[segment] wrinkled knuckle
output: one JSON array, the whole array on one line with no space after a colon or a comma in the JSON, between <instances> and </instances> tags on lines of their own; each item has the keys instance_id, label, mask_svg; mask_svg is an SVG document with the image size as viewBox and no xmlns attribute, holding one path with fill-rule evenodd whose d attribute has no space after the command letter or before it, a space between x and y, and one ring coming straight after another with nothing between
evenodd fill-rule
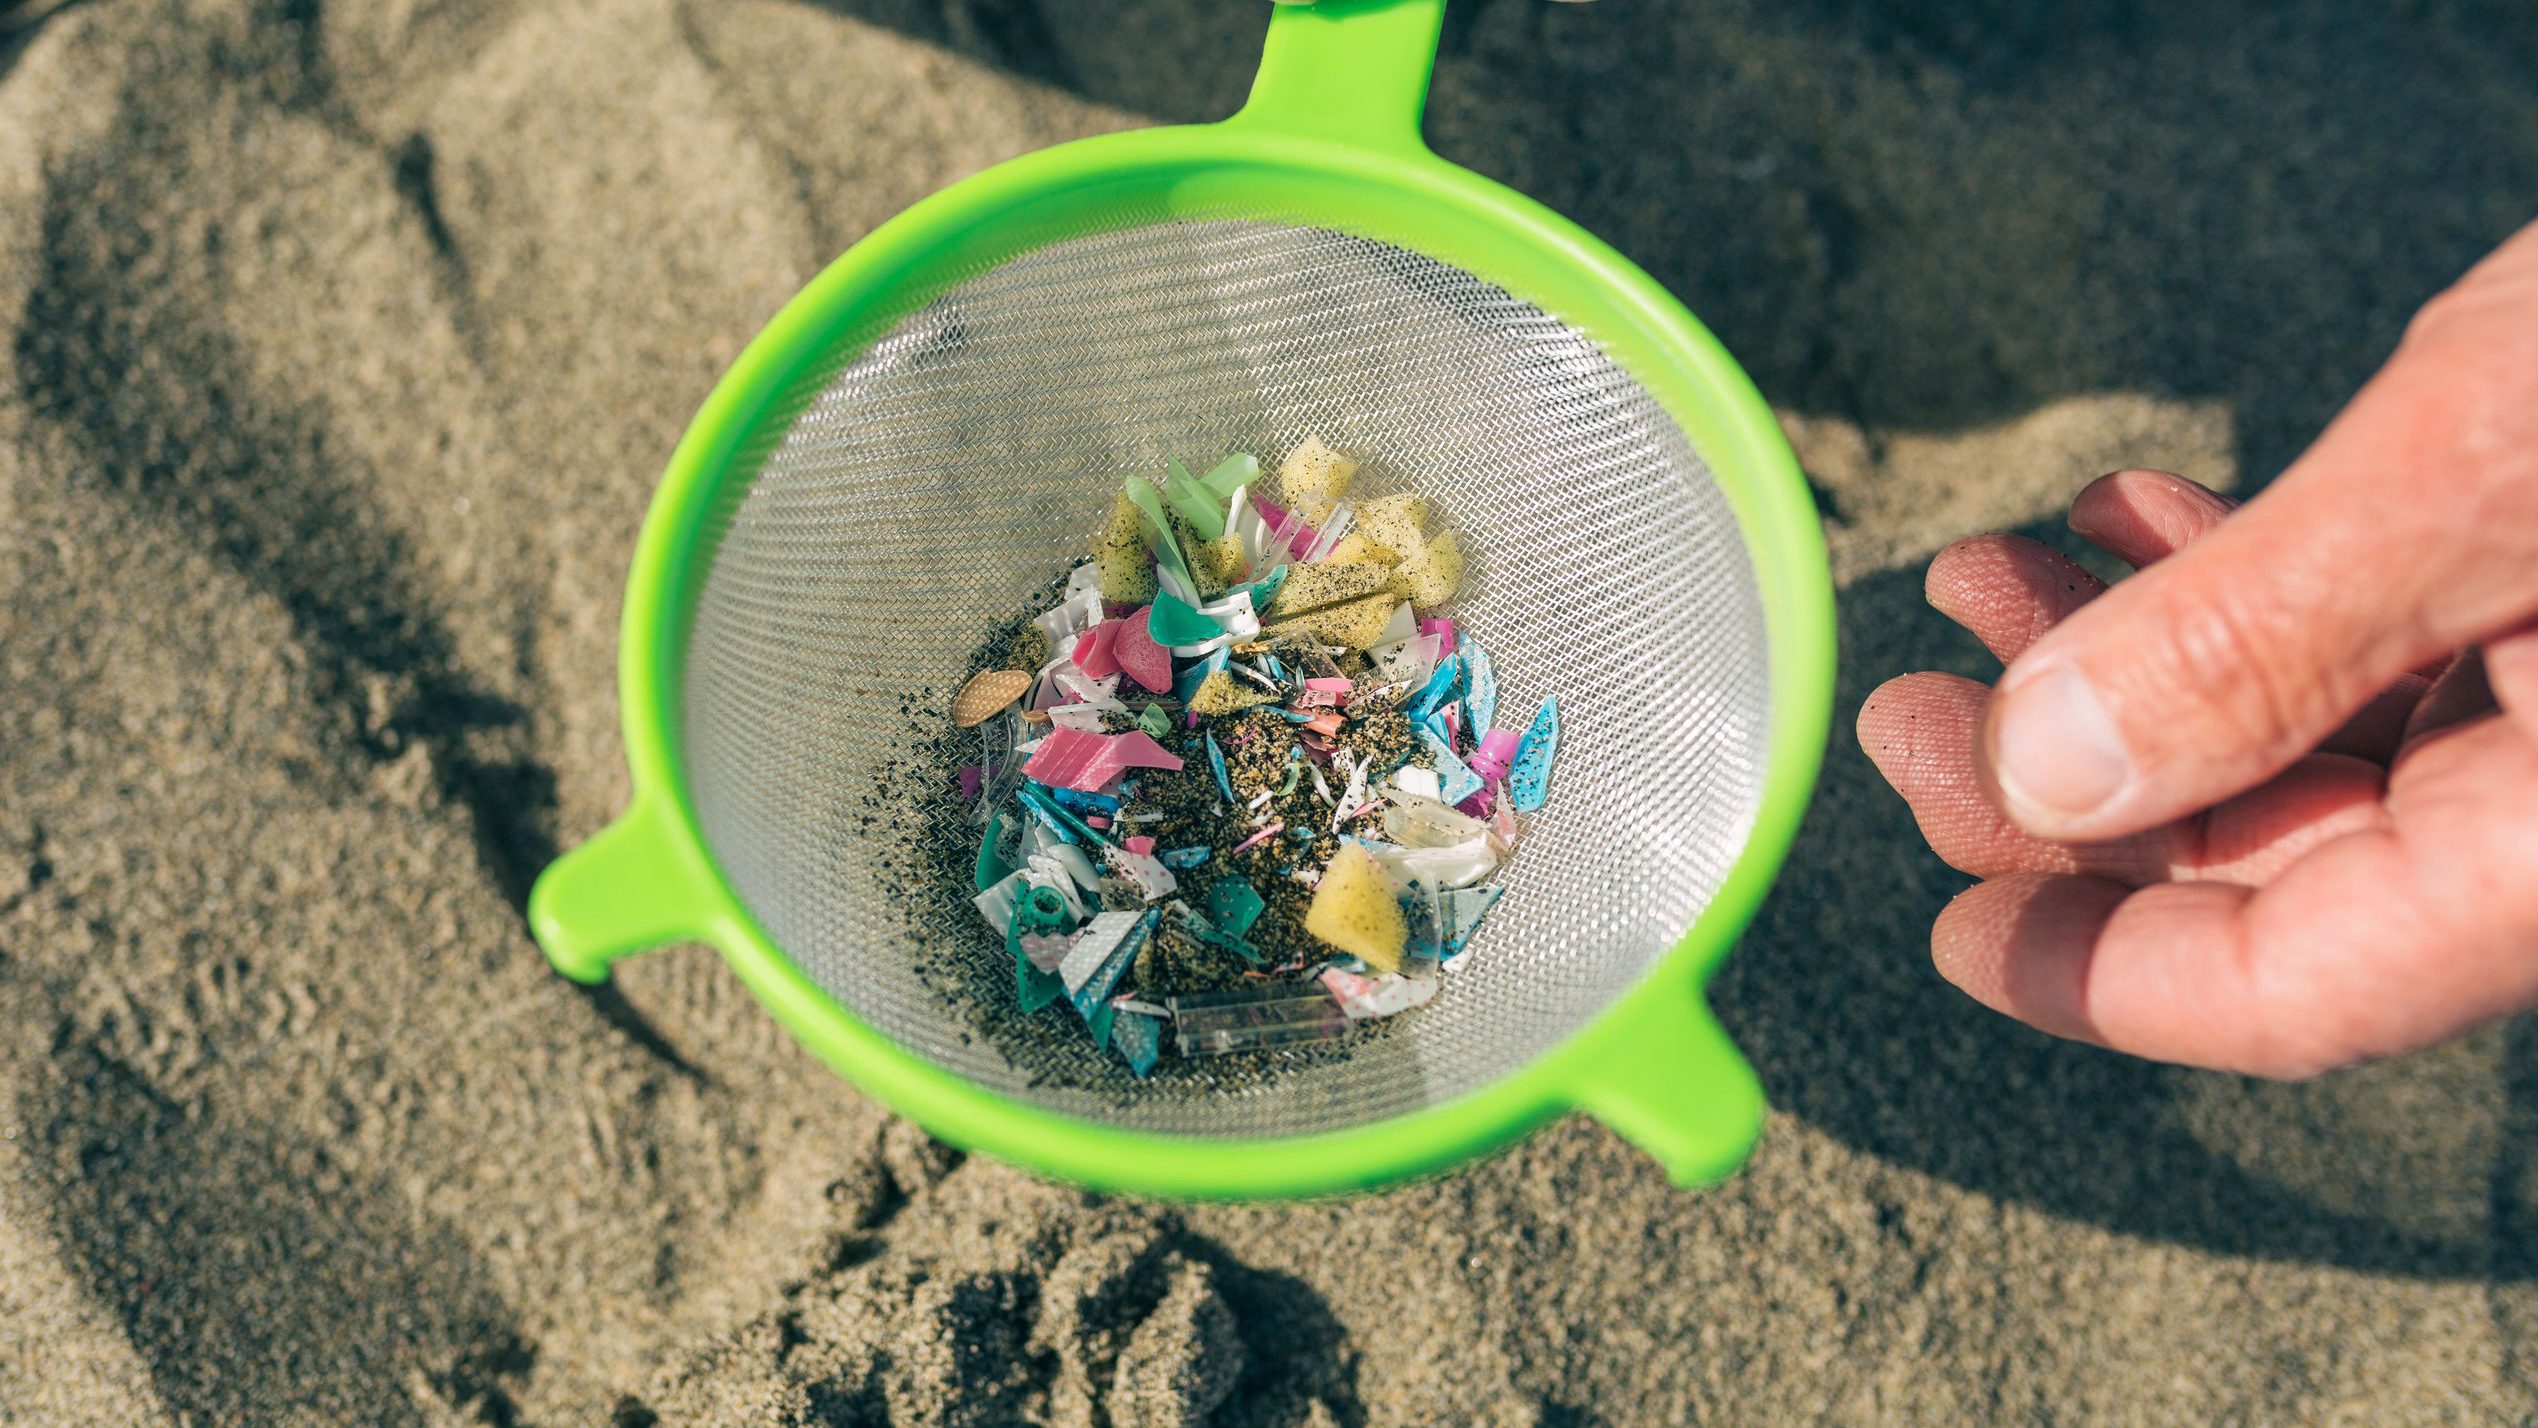
<instances>
[{"instance_id":1,"label":"wrinkled knuckle","mask_svg":"<svg viewBox=\"0 0 2538 1428\"><path fill-rule=\"evenodd\" d=\"M2168 613L2159 636L2164 646L2159 674L2173 682L2166 692L2205 704L2224 727L2212 732L2229 735L2246 744L2274 745L2317 720L2322 699L2318 681L2297 667L2289 620L2276 595L2263 587L2241 583L2206 589Z\"/></svg>"}]
</instances>

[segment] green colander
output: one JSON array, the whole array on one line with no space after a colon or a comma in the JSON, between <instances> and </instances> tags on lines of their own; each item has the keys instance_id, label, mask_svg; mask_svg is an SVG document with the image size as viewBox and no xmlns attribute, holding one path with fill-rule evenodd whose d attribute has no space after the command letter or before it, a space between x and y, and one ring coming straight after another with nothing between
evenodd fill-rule
<instances>
[{"instance_id":1,"label":"green colander","mask_svg":"<svg viewBox=\"0 0 2538 1428\"><path fill-rule=\"evenodd\" d=\"M944 1139L1057 1176L1119 1190L1183 1196L1276 1197L1375 1186L1484 1152L1571 1108L1596 1116L1689 1185L1731 1173L1759 1133L1761 1093L1702 995L1783 858L1814 778L1830 712L1831 592L1814 504L1765 404L1719 344L1641 270L1545 208L1429 153L1418 130L1445 0L1328 0L1275 12L1251 101L1227 122L1102 136L1010 161L923 201L852 248L784 309L714 390L673 455L635 550L622 628L620 691L634 796L626 814L544 872L528 907L533 933L565 976L597 982L620 955L671 942L712 945L792 1034L846 1077ZM929 887L907 818L872 815L933 773L920 754L977 646L1085 548L1121 477L1234 450L1274 460L1310 433L1427 492L1460 529L1473 562L1454 614L1489 645L1510 712L1557 694L1565 731L1550 805L1532 820L1468 962L1429 1006L1334 1043L1229 1056L1171 1058L1143 1081L1089 1043L1015 1014L1009 958L956 888Z\"/></svg>"}]
</instances>

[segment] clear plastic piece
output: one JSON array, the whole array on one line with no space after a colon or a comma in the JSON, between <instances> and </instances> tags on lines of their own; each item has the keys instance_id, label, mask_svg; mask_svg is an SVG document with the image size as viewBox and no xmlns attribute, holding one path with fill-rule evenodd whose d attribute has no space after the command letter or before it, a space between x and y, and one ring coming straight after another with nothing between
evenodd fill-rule
<instances>
[{"instance_id":1,"label":"clear plastic piece","mask_svg":"<svg viewBox=\"0 0 2538 1428\"><path fill-rule=\"evenodd\" d=\"M1437 800L1400 788L1396 777L1397 789L1381 816L1385 838L1392 842L1411 849L1446 848L1466 843L1487 833L1487 825L1463 814Z\"/></svg>"},{"instance_id":2,"label":"clear plastic piece","mask_svg":"<svg viewBox=\"0 0 2538 1428\"><path fill-rule=\"evenodd\" d=\"M1185 1056L1207 1056L1334 1039L1349 1033L1350 1019L1324 990L1306 983L1168 997L1180 1050Z\"/></svg>"}]
</instances>

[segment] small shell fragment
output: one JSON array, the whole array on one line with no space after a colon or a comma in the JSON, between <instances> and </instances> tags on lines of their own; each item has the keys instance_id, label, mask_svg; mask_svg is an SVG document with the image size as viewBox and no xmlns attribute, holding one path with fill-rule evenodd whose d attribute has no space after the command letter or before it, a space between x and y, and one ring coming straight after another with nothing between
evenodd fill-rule
<instances>
[{"instance_id":1,"label":"small shell fragment","mask_svg":"<svg viewBox=\"0 0 2538 1428\"><path fill-rule=\"evenodd\" d=\"M989 670L975 675L958 691L951 705L956 726L964 729L976 726L1022 697L1033 684L1033 676L1027 672L1011 670Z\"/></svg>"}]
</instances>

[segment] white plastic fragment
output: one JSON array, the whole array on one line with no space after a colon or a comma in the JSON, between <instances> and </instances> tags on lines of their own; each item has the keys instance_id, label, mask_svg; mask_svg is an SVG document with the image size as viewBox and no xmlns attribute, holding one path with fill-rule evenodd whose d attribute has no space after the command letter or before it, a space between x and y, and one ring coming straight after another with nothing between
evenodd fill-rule
<instances>
[{"instance_id":1,"label":"white plastic fragment","mask_svg":"<svg viewBox=\"0 0 2538 1428\"><path fill-rule=\"evenodd\" d=\"M1085 927L1073 948L1068 952L1058 968L1059 977L1071 996L1080 991L1143 919L1144 913L1136 911L1115 911L1098 914Z\"/></svg>"},{"instance_id":2,"label":"white plastic fragment","mask_svg":"<svg viewBox=\"0 0 2538 1428\"><path fill-rule=\"evenodd\" d=\"M1000 938L1005 935L1012 921L1022 890L1030 885L1025 870L1016 870L989 887L976 893L973 902L992 931Z\"/></svg>"},{"instance_id":3,"label":"white plastic fragment","mask_svg":"<svg viewBox=\"0 0 2538 1428\"><path fill-rule=\"evenodd\" d=\"M1405 765L1393 774L1393 784L1406 793L1430 800L1439 800L1441 789L1439 778L1434 770Z\"/></svg>"},{"instance_id":4,"label":"white plastic fragment","mask_svg":"<svg viewBox=\"0 0 2538 1428\"><path fill-rule=\"evenodd\" d=\"M1150 854L1132 853L1123 848L1114 846L1104 852L1104 861L1137 886L1145 900L1151 902L1168 895L1176 889L1177 881L1173 873L1157 858Z\"/></svg>"},{"instance_id":5,"label":"white plastic fragment","mask_svg":"<svg viewBox=\"0 0 2538 1428\"><path fill-rule=\"evenodd\" d=\"M1103 610L1097 583L1094 587L1080 592L1073 591L1057 605L1035 618L1034 623L1047 635L1052 649L1102 620ZM1079 567L1079 572L1093 567Z\"/></svg>"},{"instance_id":6,"label":"white plastic fragment","mask_svg":"<svg viewBox=\"0 0 2538 1428\"><path fill-rule=\"evenodd\" d=\"M1433 979L1393 973L1372 978L1334 967L1325 969L1319 978L1343 1011L1352 1021L1392 1016L1425 1003L1434 996L1439 984Z\"/></svg>"}]
</instances>

